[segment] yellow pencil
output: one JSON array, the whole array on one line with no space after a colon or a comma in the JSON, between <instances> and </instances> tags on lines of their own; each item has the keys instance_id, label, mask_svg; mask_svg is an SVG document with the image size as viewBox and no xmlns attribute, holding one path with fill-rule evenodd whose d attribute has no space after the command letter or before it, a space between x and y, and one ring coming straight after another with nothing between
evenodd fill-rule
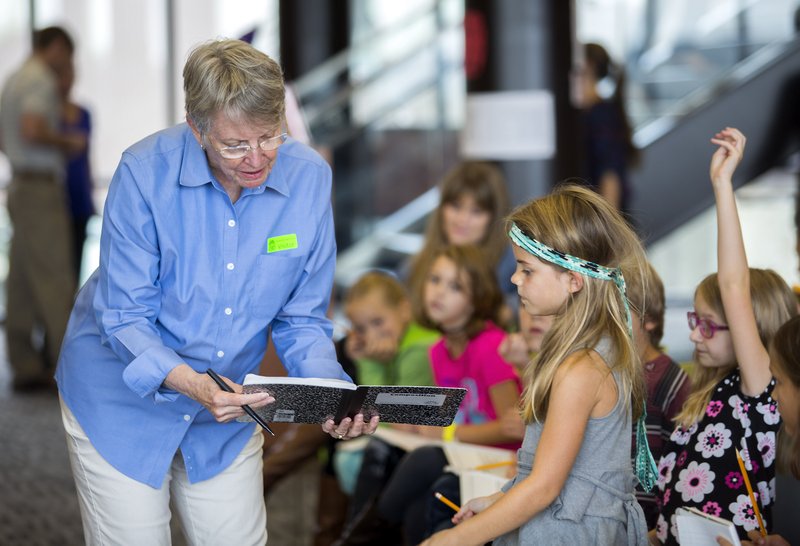
<instances>
[{"instance_id":1,"label":"yellow pencil","mask_svg":"<svg viewBox=\"0 0 800 546\"><path fill-rule=\"evenodd\" d=\"M514 461L510 460L509 461L505 461L485 464L474 467L473 470L487 470L510 465L514 464Z\"/></svg>"},{"instance_id":2,"label":"yellow pencil","mask_svg":"<svg viewBox=\"0 0 800 546\"><path fill-rule=\"evenodd\" d=\"M748 475L745 465L738 449L736 449L736 456L743 478L755 515L757 519L762 537L766 537L767 535L754 493Z\"/></svg>"},{"instance_id":3,"label":"yellow pencil","mask_svg":"<svg viewBox=\"0 0 800 546\"><path fill-rule=\"evenodd\" d=\"M440 501L445 504L452 509L457 512L460 511L460 507L440 493L439 492L435 492L435 497Z\"/></svg>"}]
</instances>

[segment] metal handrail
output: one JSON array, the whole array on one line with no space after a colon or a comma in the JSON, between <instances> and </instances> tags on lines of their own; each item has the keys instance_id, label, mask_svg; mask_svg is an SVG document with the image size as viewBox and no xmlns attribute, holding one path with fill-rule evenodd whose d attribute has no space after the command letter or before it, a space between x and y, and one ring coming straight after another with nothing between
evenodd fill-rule
<instances>
[{"instance_id":1,"label":"metal handrail","mask_svg":"<svg viewBox=\"0 0 800 546\"><path fill-rule=\"evenodd\" d=\"M350 45L349 47L334 55L316 67L292 82L293 87L300 100L333 82L344 72L348 69L351 57L356 51L362 51L378 42L405 31L409 25L416 23L432 12L439 9L439 2L437 1L430 10L415 13L395 23L387 29L376 29L358 42Z\"/></svg>"}]
</instances>

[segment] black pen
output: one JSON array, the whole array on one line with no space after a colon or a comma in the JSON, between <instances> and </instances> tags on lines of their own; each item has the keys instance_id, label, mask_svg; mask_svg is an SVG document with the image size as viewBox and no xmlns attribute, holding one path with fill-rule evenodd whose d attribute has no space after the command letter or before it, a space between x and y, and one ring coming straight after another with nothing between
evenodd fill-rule
<instances>
[{"instance_id":1,"label":"black pen","mask_svg":"<svg viewBox=\"0 0 800 546\"><path fill-rule=\"evenodd\" d=\"M243 410L261 426L266 431L273 436L276 436L268 425L250 406L245 404L241 406ZM228 384L224 382L216 372L209 368L206 372L223 391L230 392L234 392Z\"/></svg>"}]
</instances>

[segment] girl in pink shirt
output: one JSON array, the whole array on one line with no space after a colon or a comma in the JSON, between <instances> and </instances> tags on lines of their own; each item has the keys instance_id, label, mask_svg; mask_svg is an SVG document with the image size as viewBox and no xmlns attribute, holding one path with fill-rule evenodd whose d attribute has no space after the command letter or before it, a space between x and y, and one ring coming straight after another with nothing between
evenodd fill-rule
<instances>
[{"instance_id":1,"label":"girl in pink shirt","mask_svg":"<svg viewBox=\"0 0 800 546\"><path fill-rule=\"evenodd\" d=\"M418 305L418 320L422 325L440 330L444 337L431 347L431 362L436 385L448 387L466 387L467 393L456 419L456 426L445 432L445 437L471 443L495 445L500 447L519 448L519 439L508 437L497 418L508 410L517 407L520 391L519 379L511 364L502 359L498 353L498 348L506 333L495 324L502 300L491 270L477 248L449 246L438 251L432 263L427 277L415 299Z\"/></svg>"}]
</instances>

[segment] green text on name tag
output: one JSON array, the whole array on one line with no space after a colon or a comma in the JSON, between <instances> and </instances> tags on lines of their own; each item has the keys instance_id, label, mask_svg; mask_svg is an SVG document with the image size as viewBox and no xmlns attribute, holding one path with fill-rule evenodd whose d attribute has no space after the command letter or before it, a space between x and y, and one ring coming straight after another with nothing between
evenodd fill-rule
<instances>
[{"instance_id":1,"label":"green text on name tag","mask_svg":"<svg viewBox=\"0 0 800 546\"><path fill-rule=\"evenodd\" d=\"M270 253L288 250L298 248L297 235L293 233L279 236L270 237L267 242L267 253Z\"/></svg>"}]
</instances>

